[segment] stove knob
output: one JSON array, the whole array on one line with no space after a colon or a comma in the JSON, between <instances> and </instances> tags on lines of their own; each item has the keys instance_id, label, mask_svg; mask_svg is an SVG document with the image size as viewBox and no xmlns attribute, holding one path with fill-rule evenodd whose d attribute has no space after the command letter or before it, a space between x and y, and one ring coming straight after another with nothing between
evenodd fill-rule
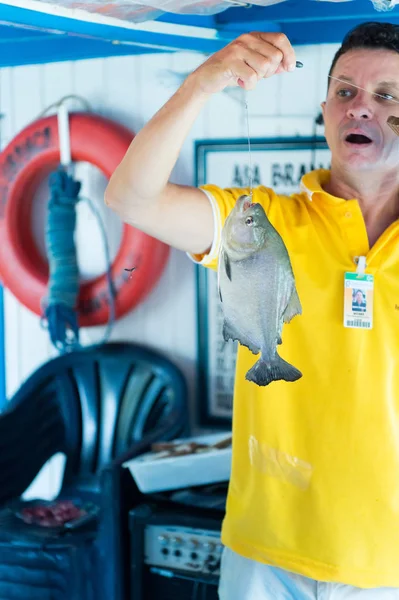
<instances>
[{"instance_id":1,"label":"stove knob","mask_svg":"<svg viewBox=\"0 0 399 600\"><path fill-rule=\"evenodd\" d=\"M189 549L194 550L198 548L199 544L197 540L195 539L191 539L188 541L188 545Z\"/></svg>"},{"instance_id":2,"label":"stove knob","mask_svg":"<svg viewBox=\"0 0 399 600\"><path fill-rule=\"evenodd\" d=\"M212 542L206 541L208 542L204 542L203 546L206 551L210 552L214 551L215 547L215 544Z\"/></svg>"},{"instance_id":3,"label":"stove knob","mask_svg":"<svg viewBox=\"0 0 399 600\"><path fill-rule=\"evenodd\" d=\"M214 560L214 556L213 559L207 563L208 570L212 573L216 571L216 570L220 568L220 560Z\"/></svg>"},{"instance_id":4,"label":"stove knob","mask_svg":"<svg viewBox=\"0 0 399 600\"><path fill-rule=\"evenodd\" d=\"M162 534L158 536L158 542L163 546L167 545L169 542L169 540L168 536Z\"/></svg>"},{"instance_id":5,"label":"stove knob","mask_svg":"<svg viewBox=\"0 0 399 600\"><path fill-rule=\"evenodd\" d=\"M183 540L181 538L177 537L172 537L171 540L171 544L175 547L179 547L183 544Z\"/></svg>"}]
</instances>

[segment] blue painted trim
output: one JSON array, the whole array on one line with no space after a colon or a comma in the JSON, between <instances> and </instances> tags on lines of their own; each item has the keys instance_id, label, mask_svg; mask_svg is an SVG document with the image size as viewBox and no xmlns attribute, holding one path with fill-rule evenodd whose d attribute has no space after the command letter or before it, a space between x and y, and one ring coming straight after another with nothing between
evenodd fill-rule
<instances>
[{"instance_id":1,"label":"blue painted trim","mask_svg":"<svg viewBox=\"0 0 399 600\"><path fill-rule=\"evenodd\" d=\"M344 37L350 30L365 21L362 19L348 19L344 20L316 22L310 26L304 26L305 34L300 31L300 25L297 23L288 23L284 25L282 29L294 46L333 43L341 43ZM374 18L375 21L384 22L399 23L399 18L385 17ZM297 53L299 58L301 54Z\"/></svg>"},{"instance_id":2,"label":"blue painted trim","mask_svg":"<svg viewBox=\"0 0 399 600\"><path fill-rule=\"evenodd\" d=\"M212 31L208 30L208 36L203 38L195 38L186 34L186 24L179 27L164 28L166 32L160 31L149 31L145 30L146 23L142 23L143 29L140 29L140 24L136 24L134 29L88 21L83 21L67 17L57 16L12 6L0 4L0 20L18 25L27 25L47 30L56 30L88 37L94 39L99 39L121 43L146 44L161 47L169 47L173 49L198 50L199 41L202 52L213 52L224 46L226 42L230 40L235 36L228 32L212 35ZM204 32L209 28L203 28ZM87 44L92 40L88 39Z\"/></svg>"},{"instance_id":3,"label":"blue painted trim","mask_svg":"<svg viewBox=\"0 0 399 600\"><path fill-rule=\"evenodd\" d=\"M215 138L216 139L198 140L194 141L194 152L196 159L196 186L207 183L206 160L208 154L218 152L238 152L248 148L248 140L245 138L227 138L223 139ZM294 137L251 138L251 151L254 155L258 152L286 150L321 149L328 149L327 143L324 137L320 136L297 136Z\"/></svg>"},{"instance_id":4,"label":"blue painted trim","mask_svg":"<svg viewBox=\"0 0 399 600\"><path fill-rule=\"evenodd\" d=\"M347 31L362 21L369 20L399 23L399 6L388 12L376 12L370 0L352 0L348 2L317 2L313 0L286 0L280 3L265 7L254 6L250 8L230 8L213 16L181 15L165 13L152 21L136 24L130 30L127 25L116 25L89 20L85 21L67 16L53 15L0 3L0 21L11 24L6 32L8 26L0 25L0 67L34 64L101 57L165 51L192 51L210 54L220 49L241 33L255 29L265 31L283 31L294 45L333 43L339 43ZM1 52L7 40L11 44Z\"/></svg>"},{"instance_id":5,"label":"blue painted trim","mask_svg":"<svg viewBox=\"0 0 399 600\"><path fill-rule=\"evenodd\" d=\"M217 28L223 24L236 23L250 21L254 22L269 21L276 21L280 23L296 22L301 24L308 22L353 18L361 20L379 20L386 17L390 20L399 18L399 9L397 5L393 10L386 12L376 11L373 7L371 0L354 0L343 2L304 0L286 0L283 2L265 7L255 6L248 8L232 8L217 14L215 18Z\"/></svg>"},{"instance_id":6,"label":"blue painted trim","mask_svg":"<svg viewBox=\"0 0 399 600\"><path fill-rule=\"evenodd\" d=\"M373 21L399 23L399 5L389 12L379 12L374 9L371 0L352 0L348 2L317 2L313 0L285 0L285 2L265 7L256 6L247 9L237 8L232 8L215 16L216 26L219 31L233 31L237 34L254 30L267 31L269 22L273 22L277 29L285 33L293 45L340 43L347 32L358 24L367 21Z\"/></svg>"},{"instance_id":7,"label":"blue painted trim","mask_svg":"<svg viewBox=\"0 0 399 600\"><path fill-rule=\"evenodd\" d=\"M0 25L0 42L2 43L15 41L19 41L20 39L27 38L33 40L41 38L44 36L46 37L49 35L53 36L55 34L50 34L46 32L39 30L35 30L13 26L10 24L5 25Z\"/></svg>"},{"instance_id":8,"label":"blue painted trim","mask_svg":"<svg viewBox=\"0 0 399 600\"><path fill-rule=\"evenodd\" d=\"M196 15L182 14L168 13L164 13L155 20L160 22L191 26L208 28L209 29L214 29L218 27L218 15Z\"/></svg>"},{"instance_id":9,"label":"blue painted trim","mask_svg":"<svg viewBox=\"0 0 399 600\"><path fill-rule=\"evenodd\" d=\"M7 403L6 388L6 372L5 365L6 361L5 346L5 337L4 314L4 290L2 285L0 285L0 412L5 408Z\"/></svg>"},{"instance_id":10,"label":"blue painted trim","mask_svg":"<svg viewBox=\"0 0 399 600\"><path fill-rule=\"evenodd\" d=\"M10 52L8 45L6 52L1 52L3 48L2 39L0 42L0 67L8 67L66 61L114 56L129 55L162 52L158 50L119 45L115 45L109 42L100 40L92 40L89 42L83 38L68 36L55 36L47 35L38 40L32 41L29 38L17 41L18 52Z\"/></svg>"}]
</instances>

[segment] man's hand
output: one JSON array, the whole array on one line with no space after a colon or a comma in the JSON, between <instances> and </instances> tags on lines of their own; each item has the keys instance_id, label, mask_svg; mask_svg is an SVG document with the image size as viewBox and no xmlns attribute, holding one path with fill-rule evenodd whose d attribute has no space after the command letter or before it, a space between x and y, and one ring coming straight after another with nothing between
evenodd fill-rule
<instances>
[{"instance_id":1,"label":"man's hand","mask_svg":"<svg viewBox=\"0 0 399 600\"><path fill-rule=\"evenodd\" d=\"M253 89L260 79L270 77L277 73L295 70L296 57L292 47L285 34L254 32L242 35L209 58L185 79L181 87L138 133L133 140L124 158L113 174L107 187L105 198L106 204L118 213L124 221L154 237L182 250L198 254L208 251L211 246L214 234L214 219L212 207L206 195L198 188L169 183L170 175L189 131L203 106L210 96L229 86L240 86L247 90Z\"/></svg>"},{"instance_id":2,"label":"man's hand","mask_svg":"<svg viewBox=\"0 0 399 600\"><path fill-rule=\"evenodd\" d=\"M195 79L196 83L203 92L211 94L221 91L228 86L239 86L247 90L254 89L259 80L270 77L275 74L285 71L291 71L295 70L296 59L294 50L285 34L277 33L252 32L242 35L214 54L192 73L189 77Z\"/></svg>"}]
</instances>

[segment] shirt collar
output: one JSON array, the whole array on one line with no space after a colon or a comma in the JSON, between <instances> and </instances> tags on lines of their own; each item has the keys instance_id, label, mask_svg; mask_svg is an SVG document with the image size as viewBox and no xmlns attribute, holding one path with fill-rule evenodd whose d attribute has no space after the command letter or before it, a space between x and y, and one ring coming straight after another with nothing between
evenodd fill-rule
<instances>
[{"instance_id":1,"label":"shirt collar","mask_svg":"<svg viewBox=\"0 0 399 600\"><path fill-rule=\"evenodd\" d=\"M334 199L336 202L338 199L324 191L323 186L329 181L330 177L330 170L324 169L319 169L306 173L302 178L300 184L300 189L307 197L311 202L313 199L313 195L317 193L326 199Z\"/></svg>"}]
</instances>

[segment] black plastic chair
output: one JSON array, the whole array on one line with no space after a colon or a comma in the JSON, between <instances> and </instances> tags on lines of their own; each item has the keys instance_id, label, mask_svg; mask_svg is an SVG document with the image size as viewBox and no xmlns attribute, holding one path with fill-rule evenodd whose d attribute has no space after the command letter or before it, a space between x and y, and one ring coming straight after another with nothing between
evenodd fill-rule
<instances>
[{"instance_id":1,"label":"black plastic chair","mask_svg":"<svg viewBox=\"0 0 399 600\"><path fill-rule=\"evenodd\" d=\"M101 509L98 519L75 531L45 529L36 525L27 525L15 512L24 506L20 498L47 460L59 451L66 454L66 463L59 499L87 499L102 506L105 490L101 490L101 474L104 469L118 469L123 462L149 449L154 441L173 439L187 433L188 419L186 382L180 370L166 358L153 351L131 343L111 343L100 346L93 346L55 358L42 366L24 383L11 400L5 412L0 415L0 508L0 576L0 599L92 600L104 597L103 575L106 569L120 570L123 557L114 555L103 547L108 530L101 525L103 515ZM118 506L113 506L112 514L118 514ZM109 514L105 519L109 526Z\"/></svg>"}]
</instances>

